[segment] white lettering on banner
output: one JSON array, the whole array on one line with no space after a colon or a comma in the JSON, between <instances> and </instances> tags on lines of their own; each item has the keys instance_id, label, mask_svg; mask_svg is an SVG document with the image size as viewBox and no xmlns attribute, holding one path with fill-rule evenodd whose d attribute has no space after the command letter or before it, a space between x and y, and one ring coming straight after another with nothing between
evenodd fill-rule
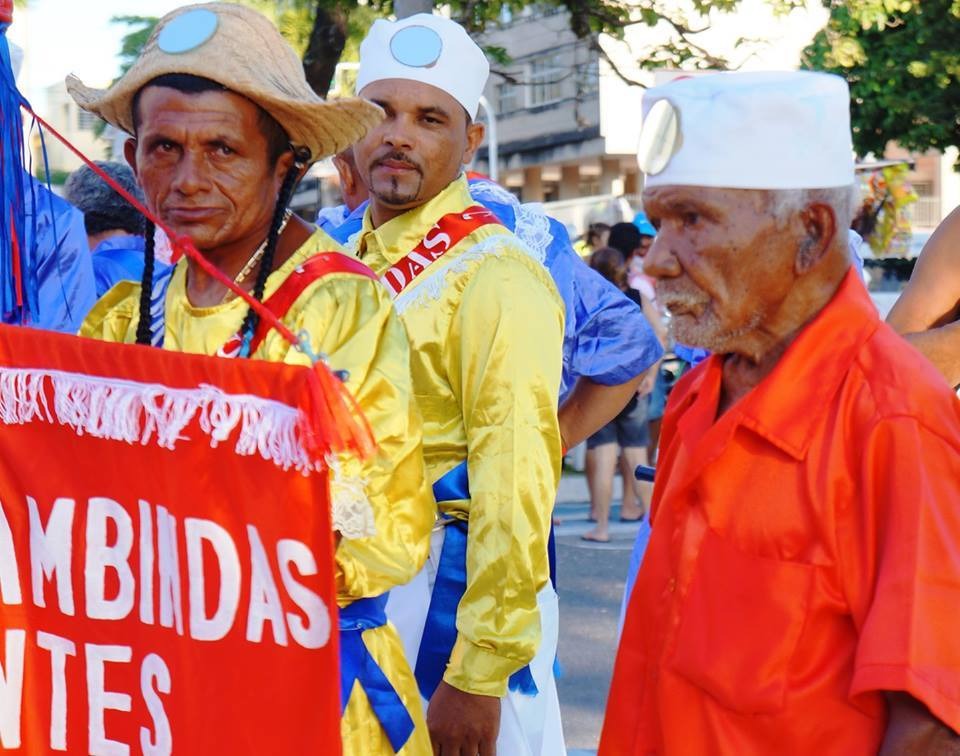
<instances>
[{"instance_id":1,"label":"white lettering on banner","mask_svg":"<svg viewBox=\"0 0 960 756\"><path fill-rule=\"evenodd\" d=\"M267 556L258 532L254 526L248 524L247 529L250 548L251 566L251 581L246 639L251 642L261 642L264 622L270 620L275 643L284 647L288 643L286 626L278 589L271 570Z\"/></svg>"},{"instance_id":2,"label":"white lettering on banner","mask_svg":"<svg viewBox=\"0 0 960 756\"><path fill-rule=\"evenodd\" d=\"M175 627L177 633L183 636L183 624L181 600L181 586L176 528L176 518L170 514L165 507L157 505L158 562L159 582L158 590L160 603L159 620L161 627Z\"/></svg>"},{"instance_id":3,"label":"white lettering on banner","mask_svg":"<svg viewBox=\"0 0 960 756\"><path fill-rule=\"evenodd\" d=\"M246 545L235 539L228 529L214 520L184 516L182 532L177 519L166 507L141 500L129 508L113 498L96 496L86 499L54 498L50 506L25 494L20 503L22 519L10 517L0 501L0 620L6 625L0 638L0 750L21 748L25 736L29 752L82 752L112 756L138 751L150 756L168 756L173 751L174 732L164 706L177 684L166 661L157 654L133 648L143 640L134 633L119 636L111 629L107 639L129 645L92 644L43 630L43 619L56 613L99 621L125 621L168 629L196 641L214 642L243 629L243 610L247 611L245 637L250 643L264 643L268 632L278 647L293 642L306 649L322 648L330 642L334 618L323 596L308 586L320 572L316 556L307 543L284 537L266 544L257 526L246 524ZM32 592L34 617L40 627L10 628L12 614L3 614L3 607L22 604L24 590ZM133 716L133 697L141 695L143 721L131 722L133 738L110 731L124 715ZM139 691L119 687L116 681L126 678L115 665L129 665L139 660ZM46 700L34 700L37 691L49 691L49 738L46 732ZM86 728L71 732L70 724L86 714ZM21 564L31 568L30 586L21 581ZM82 580L82 592L74 599L74 580ZM31 691L30 706L24 704L25 691ZM50 600L55 582L58 601ZM97 630L94 639L106 638Z\"/></svg>"},{"instance_id":4,"label":"white lettering on banner","mask_svg":"<svg viewBox=\"0 0 960 756\"><path fill-rule=\"evenodd\" d=\"M139 591L139 611L140 621L146 624L154 624L153 589L154 554L153 528L151 511L149 503L141 499L138 503L140 532L139 545L140 572Z\"/></svg>"},{"instance_id":5,"label":"white lettering on banner","mask_svg":"<svg viewBox=\"0 0 960 756\"><path fill-rule=\"evenodd\" d=\"M385 286L396 294L404 288L407 282L404 276L400 270L396 268L391 268L382 276L380 280Z\"/></svg>"},{"instance_id":6,"label":"white lettering on banner","mask_svg":"<svg viewBox=\"0 0 960 756\"><path fill-rule=\"evenodd\" d=\"M172 753L173 745L172 733L169 721L158 693L171 694L171 674L162 658L152 653L145 657L141 666L141 693L147 709L151 716L154 732L152 738L148 727L140 727L140 743L144 756L167 756Z\"/></svg>"},{"instance_id":7,"label":"white lettering on banner","mask_svg":"<svg viewBox=\"0 0 960 756\"><path fill-rule=\"evenodd\" d=\"M449 247L452 241L450 235L446 233L437 233L434 237L429 234L435 231L439 231L439 225L435 225L431 231L424 238L422 242L423 246L428 250L432 250L439 245L442 245L442 250L446 251Z\"/></svg>"},{"instance_id":8,"label":"white lettering on banner","mask_svg":"<svg viewBox=\"0 0 960 756\"><path fill-rule=\"evenodd\" d=\"M241 551L229 530L213 520L185 517L182 534L176 517L163 506L140 500L133 516L119 501L106 497L91 497L79 508L73 498L56 498L45 521L36 499L25 496L29 519L17 536L30 540L19 560L15 533L4 507L0 504L0 595L5 606L23 602L19 565L30 561L34 605L49 610L46 592L56 582L59 612L70 617L79 613L91 620L139 619L145 626L156 623L199 641L217 641L227 636L236 624L245 582L249 587L249 605L246 609L246 638L260 644L268 621L275 644L286 647L291 637L304 648L320 648L329 641L332 616L321 594L309 589L303 579L320 573L315 556L308 545L295 539L279 539L269 551L255 525L245 525L248 550ZM81 605L75 606L73 564L82 571L83 589ZM74 543L83 552L73 560ZM139 590L139 611L134 610ZM184 608L189 613L184 627Z\"/></svg>"},{"instance_id":9,"label":"white lettering on banner","mask_svg":"<svg viewBox=\"0 0 960 756\"><path fill-rule=\"evenodd\" d=\"M91 497L87 506L85 568L85 611L88 618L110 620L123 619L133 610L135 586L134 577L129 562L134 540L132 518L118 502L104 497ZM106 572L111 568L118 578L119 588L115 598L106 598ZM107 545L107 520L114 522L117 535L114 545Z\"/></svg>"},{"instance_id":10,"label":"white lettering on banner","mask_svg":"<svg viewBox=\"0 0 960 756\"><path fill-rule=\"evenodd\" d=\"M44 580L56 577L59 611L72 617L75 611L71 576L72 532L75 501L69 498L56 498L47 521L46 529L42 526L37 503L33 497L27 496L30 528L30 556L32 579L33 603L39 607L45 607Z\"/></svg>"},{"instance_id":11,"label":"white lettering on banner","mask_svg":"<svg viewBox=\"0 0 960 756\"><path fill-rule=\"evenodd\" d=\"M4 632L4 655L0 669L0 746L11 749L21 747L21 715L23 692L25 645L25 630L9 629Z\"/></svg>"},{"instance_id":12,"label":"white lettering on banner","mask_svg":"<svg viewBox=\"0 0 960 756\"><path fill-rule=\"evenodd\" d=\"M51 658L51 707L50 746L52 750L67 751L66 735L67 711L66 656L76 656L76 646L72 641L40 630L37 634L37 646L49 651Z\"/></svg>"},{"instance_id":13,"label":"white lettering on banner","mask_svg":"<svg viewBox=\"0 0 960 756\"><path fill-rule=\"evenodd\" d=\"M214 641L224 638L232 627L239 607L241 579L240 572L240 561L237 549L229 533L221 526L208 520L187 517L184 521L189 579L189 633L192 638L204 641ZM204 541L210 544L217 558L220 576L220 589L215 611L207 618L205 610L206 581L202 545Z\"/></svg>"},{"instance_id":14,"label":"white lettering on banner","mask_svg":"<svg viewBox=\"0 0 960 756\"><path fill-rule=\"evenodd\" d=\"M294 580L289 564L294 564L302 576L316 575L318 571L315 558L307 546L301 542L289 539L280 539L277 544L278 563L282 581L288 595L307 618L306 624L297 613L286 613L290 634L297 643L307 649L321 648L326 645L329 639L331 627L330 615L321 597Z\"/></svg>"},{"instance_id":15,"label":"white lettering on banner","mask_svg":"<svg viewBox=\"0 0 960 756\"><path fill-rule=\"evenodd\" d=\"M0 503L0 600L7 605L17 605L22 603L22 596L17 556L14 548L12 533L1 502Z\"/></svg>"},{"instance_id":16,"label":"white lettering on banner","mask_svg":"<svg viewBox=\"0 0 960 756\"><path fill-rule=\"evenodd\" d=\"M87 688L89 710L88 721L89 751L96 756L128 756L129 746L121 742L106 738L104 715L107 710L131 712L132 700L129 694L109 691L105 690L105 663L129 663L132 658L132 650L130 646L85 644Z\"/></svg>"}]
</instances>

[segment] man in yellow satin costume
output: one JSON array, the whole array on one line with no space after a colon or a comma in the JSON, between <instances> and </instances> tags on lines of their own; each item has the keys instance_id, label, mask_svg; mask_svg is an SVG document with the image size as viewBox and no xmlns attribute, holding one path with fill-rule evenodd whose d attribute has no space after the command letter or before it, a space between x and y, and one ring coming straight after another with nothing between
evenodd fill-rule
<instances>
[{"instance_id":1,"label":"man in yellow satin costume","mask_svg":"<svg viewBox=\"0 0 960 756\"><path fill-rule=\"evenodd\" d=\"M270 306L293 332L306 331L314 353L326 355L333 369L345 371L345 382L370 423L379 451L368 462L342 456L334 463L331 490L334 527L337 531L336 572L340 610L342 670L364 670L364 655L370 655L396 693L386 704L372 705L364 688L370 674L342 678L346 704L340 727L345 753L357 756L400 753L415 756L431 753L420 698L396 631L384 618L387 591L413 577L425 562L436 511L426 485L421 446L421 420L413 399L406 334L385 290L368 269L343 254L325 233L285 212L296 182L309 162L344 149L383 117L378 108L356 98L326 103L308 88L300 61L272 25L258 13L239 6L219 3L178 9L162 19L133 67L108 90L91 90L71 76L67 88L81 106L133 135L124 148L152 212L177 233L191 236L199 250L223 272ZM139 342L179 351L310 365L309 359L272 330L262 339L247 305L188 259L169 271L154 270L152 225L148 224L144 281L119 283L93 307L80 335L125 343ZM361 643L344 643L346 632L362 632ZM350 659L349 644L361 658Z\"/></svg>"},{"instance_id":2,"label":"man in yellow satin costume","mask_svg":"<svg viewBox=\"0 0 960 756\"><path fill-rule=\"evenodd\" d=\"M546 268L518 239L471 199L462 168L482 141L483 127L473 121L489 68L483 53L458 24L438 16L420 14L395 22L376 20L361 47L357 93L382 107L387 119L354 146L354 159L371 196L355 250L391 290L410 339L414 391L424 419L424 456L443 520L433 541L429 566L411 585L392 593L388 613L400 631L428 708L427 722L437 754L562 755L564 746L552 669L557 641L557 601L549 576L547 541L562 458L557 409L562 364L563 304Z\"/></svg>"}]
</instances>

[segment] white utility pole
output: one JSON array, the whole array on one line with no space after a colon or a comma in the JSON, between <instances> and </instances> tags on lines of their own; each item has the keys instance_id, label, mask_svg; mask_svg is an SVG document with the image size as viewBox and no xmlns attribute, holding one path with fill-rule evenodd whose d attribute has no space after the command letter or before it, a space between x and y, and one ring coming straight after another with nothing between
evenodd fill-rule
<instances>
[{"instance_id":1,"label":"white utility pole","mask_svg":"<svg viewBox=\"0 0 960 756\"><path fill-rule=\"evenodd\" d=\"M487 120L488 154L488 174L490 179L494 182L498 182L498 165L499 161L498 148L498 138L496 114L485 96L481 96L479 102L480 105L486 114Z\"/></svg>"}]
</instances>

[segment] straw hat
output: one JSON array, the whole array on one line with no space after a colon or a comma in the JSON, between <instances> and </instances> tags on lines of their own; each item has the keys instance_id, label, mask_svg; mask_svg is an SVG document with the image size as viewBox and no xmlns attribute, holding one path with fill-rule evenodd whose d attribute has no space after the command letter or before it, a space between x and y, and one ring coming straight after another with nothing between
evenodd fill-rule
<instances>
[{"instance_id":1,"label":"straw hat","mask_svg":"<svg viewBox=\"0 0 960 756\"><path fill-rule=\"evenodd\" d=\"M383 119L382 111L375 105L359 98L347 98L324 101L307 84L301 62L271 22L256 11L231 3L209 3L180 8L162 17L133 66L107 90L88 88L72 73L66 80L66 88L80 107L99 116L109 123L129 133L133 133L132 103L137 92L153 79L166 74L191 74L212 80L256 103L282 125L294 146L309 148L313 160L340 152L361 138Z\"/></svg>"}]
</instances>

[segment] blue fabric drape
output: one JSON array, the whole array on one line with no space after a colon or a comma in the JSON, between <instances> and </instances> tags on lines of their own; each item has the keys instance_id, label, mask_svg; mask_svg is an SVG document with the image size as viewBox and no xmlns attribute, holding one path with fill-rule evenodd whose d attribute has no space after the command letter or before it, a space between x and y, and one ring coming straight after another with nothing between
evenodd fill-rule
<instances>
[{"instance_id":1,"label":"blue fabric drape","mask_svg":"<svg viewBox=\"0 0 960 756\"><path fill-rule=\"evenodd\" d=\"M385 610L388 593L378 597L359 599L339 610L340 649L341 707L345 710L354 683L358 681L366 694L373 710L385 732L395 753L399 751L408 740L414 729L413 720L399 695L370 653L362 639L363 631L380 627L387 623Z\"/></svg>"}]
</instances>

